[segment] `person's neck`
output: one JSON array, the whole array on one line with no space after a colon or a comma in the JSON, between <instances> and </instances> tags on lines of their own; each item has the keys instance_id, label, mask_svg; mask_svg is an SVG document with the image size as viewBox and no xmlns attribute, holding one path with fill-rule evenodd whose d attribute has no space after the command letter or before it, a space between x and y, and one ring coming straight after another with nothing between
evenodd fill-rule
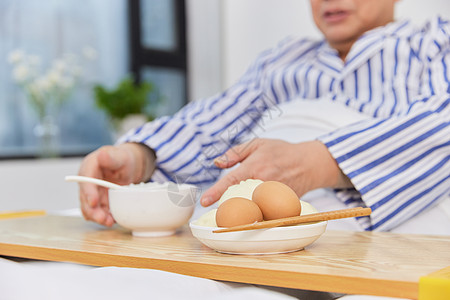
<instances>
[{"instance_id":1,"label":"person's neck","mask_svg":"<svg viewBox=\"0 0 450 300\"><path fill-rule=\"evenodd\" d=\"M353 40L350 41L343 42L337 43L331 43L330 41L330 46L335 49L338 53L338 54L341 59L344 63L349 52L355 41Z\"/></svg>"},{"instance_id":2,"label":"person's neck","mask_svg":"<svg viewBox=\"0 0 450 300\"><path fill-rule=\"evenodd\" d=\"M358 36L355 36L347 40L332 42L334 41L328 41L329 45L337 51L341 60L345 62L347 56L351 49L353 45L359 38L362 34ZM385 22L381 23L381 25L374 27L370 30L374 29L378 27L385 26L390 23L394 21L393 17L385 19Z\"/></svg>"}]
</instances>

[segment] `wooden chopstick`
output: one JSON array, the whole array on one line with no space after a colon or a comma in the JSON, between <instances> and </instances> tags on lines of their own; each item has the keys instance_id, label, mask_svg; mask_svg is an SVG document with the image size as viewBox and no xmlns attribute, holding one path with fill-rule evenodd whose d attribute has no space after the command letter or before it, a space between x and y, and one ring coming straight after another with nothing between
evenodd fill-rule
<instances>
[{"instance_id":1,"label":"wooden chopstick","mask_svg":"<svg viewBox=\"0 0 450 300\"><path fill-rule=\"evenodd\" d=\"M219 233L239 231L268 228L299 224L313 222L324 221L347 218L353 217L366 216L371 214L371 208L355 207L357 208L352 208L332 211L316 213L300 216L291 217L267 221L263 221L250 224L235 226L227 228L219 229L212 231L215 233Z\"/></svg>"},{"instance_id":2,"label":"wooden chopstick","mask_svg":"<svg viewBox=\"0 0 450 300\"><path fill-rule=\"evenodd\" d=\"M15 218L28 217L41 216L46 214L46 211L44 210L26 210L22 211L14 211L4 212L0 212L0 219L8 219Z\"/></svg>"}]
</instances>

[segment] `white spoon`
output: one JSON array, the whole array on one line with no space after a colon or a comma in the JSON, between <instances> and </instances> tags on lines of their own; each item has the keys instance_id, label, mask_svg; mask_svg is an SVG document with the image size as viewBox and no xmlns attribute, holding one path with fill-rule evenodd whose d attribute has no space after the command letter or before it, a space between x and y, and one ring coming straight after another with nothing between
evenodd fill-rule
<instances>
[{"instance_id":1,"label":"white spoon","mask_svg":"<svg viewBox=\"0 0 450 300\"><path fill-rule=\"evenodd\" d=\"M90 177L82 176L77 176L73 175L71 176L66 176L65 179L66 181L75 182L84 182L91 183L112 189L122 189L126 187L103 180Z\"/></svg>"}]
</instances>

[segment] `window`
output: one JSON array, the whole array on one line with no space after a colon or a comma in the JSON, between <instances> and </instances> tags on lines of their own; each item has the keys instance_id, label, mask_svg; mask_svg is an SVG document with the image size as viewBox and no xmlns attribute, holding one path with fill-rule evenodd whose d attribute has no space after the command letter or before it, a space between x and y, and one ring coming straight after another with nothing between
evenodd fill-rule
<instances>
[{"instance_id":1,"label":"window","mask_svg":"<svg viewBox=\"0 0 450 300\"><path fill-rule=\"evenodd\" d=\"M138 81L150 81L156 88L156 97L162 100L157 109L157 115L166 115L176 113L187 101L186 72L186 54L185 5L184 0L129 0L130 31L131 43L130 51L131 63L131 68Z\"/></svg>"},{"instance_id":2,"label":"window","mask_svg":"<svg viewBox=\"0 0 450 300\"><path fill-rule=\"evenodd\" d=\"M10 0L0 0L0 159L28 157L36 157L38 149L38 142L33 132L38 119L24 93L12 78L12 67L6 59L12 51L19 49L41 57L43 66L67 53L80 54L86 46L96 49L97 59L85 65L83 80L76 88L57 116L56 122L59 128L60 154L64 156L84 155L102 145L112 143L113 139L106 116L96 108L92 88L97 83L107 86L115 85L132 71L138 81L144 80L152 82L158 94L153 96L163 100L155 115L172 114L186 103L186 57L184 1L172 0L87 0L82 2L74 0L56 1Z\"/></svg>"},{"instance_id":3,"label":"window","mask_svg":"<svg viewBox=\"0 0 450 300\"><path fill-rule=\"evenodd\" d=\"M62 108L56 120L60 130L60 151L62 155L83 155L104 144L111 143L111 136L106 118L95 106L91 86L96 83L114 84L128 72L128 62L126 2L118 0L99 0L83 1L82 5L77 0L55 1L11 0L0 0L0 153L0 158L25 157L35 157L37 149L37 140L32 133L37 121L37 117L22 91L11 77L12 67L6 60L11 51L18 49L41 57L43 67L54 59L68 53L79 54L86 45L97 51L97 59L89 63L84 73L87 74L71 95L70 99Z\"/></svg>"}]
</instances>

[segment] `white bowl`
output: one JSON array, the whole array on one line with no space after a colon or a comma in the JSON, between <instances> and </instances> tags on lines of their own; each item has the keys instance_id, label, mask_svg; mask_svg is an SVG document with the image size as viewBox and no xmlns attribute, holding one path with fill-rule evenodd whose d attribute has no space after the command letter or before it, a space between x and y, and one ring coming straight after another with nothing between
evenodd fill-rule
<instances>
[{"instance_id":1,"label":"white bowl","mask_svg":"<svg viewBox=\"0 0 450 300\"><path fill-rule=\"evenodd\" d=\"M196 225L194 220L190 225L192 233L200 242L218 252L232 254L269 254L286 253L300 250L317 240L325 231L327 225L327 221L300 225L243 231L222 233L213 233L212 231L220 228L216 227L208 227Z\"/></svg>"},{"instance_id":2,"label":"white bowl","mask_svg":"<svg viewBox=\"0 0 450 300\"><path fill-rule=\"evenodd\" d=\"M138 236L150 237L171 235L175 233L177 229L188 222L194 211L196 199L196 190L195 186L184 184L179 185L172 183L166 184L150 184L132 185L119 189L109 189L109 203L112 216L119 225L131 230L133 235Z\"/></svg>"}]
</instances>

